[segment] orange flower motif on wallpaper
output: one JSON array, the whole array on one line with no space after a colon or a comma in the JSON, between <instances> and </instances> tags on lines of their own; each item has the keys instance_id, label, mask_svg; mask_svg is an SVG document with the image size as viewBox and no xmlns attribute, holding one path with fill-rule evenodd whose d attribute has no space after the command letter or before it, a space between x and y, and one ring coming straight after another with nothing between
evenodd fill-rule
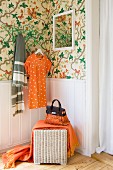
<instances>
[{"instance_id":1,"label":"orange flower motif on wallpaper","mask_svg":"<svg viewBox=\"0 0 113 170\"><path fill-rule=\"evenodd\" d=\"M57 22L61 22L60 23L64 21L66 21L66 15L62 15L64 16L60 16L57 18Z\"/></svg>"},{"instance_id":2,"label":"orange flower motif on wallpaper","mask_svg":"<svg viewBox=\"0 0 113 170\"><path fill-rule=\"evenodd\" d=\"M37 19L37 9L33 8L28 8L28 15L35 19Z\"/></svg>"}]
</instances>

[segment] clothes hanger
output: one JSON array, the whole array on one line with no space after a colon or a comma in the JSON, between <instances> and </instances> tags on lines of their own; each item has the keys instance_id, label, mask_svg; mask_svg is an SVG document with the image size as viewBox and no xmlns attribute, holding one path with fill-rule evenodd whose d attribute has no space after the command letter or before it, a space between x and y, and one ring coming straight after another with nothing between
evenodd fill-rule
<instances>
[{"instance_id":1,"label":"clothes hanger","mask_svg":"<svg viewBox=\"0 0 113 170\"><path fill-rule=\"evenodd\" d=\"M41 49L39 49L34 53L37 54L39 53L43 55L43 53Z\"/></svg>"}]
</instances>

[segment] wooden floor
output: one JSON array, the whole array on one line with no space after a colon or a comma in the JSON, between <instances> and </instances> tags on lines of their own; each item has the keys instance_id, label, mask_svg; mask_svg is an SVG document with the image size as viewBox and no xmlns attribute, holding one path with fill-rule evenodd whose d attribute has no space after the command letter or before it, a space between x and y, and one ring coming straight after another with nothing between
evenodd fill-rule
<instances>
[{"instance_id":1,"label":"wooden floor","mask_svg":"<svg viewBox=\"0 0 113 170\"><path fill-rule=\"evenodd\" d=\"M16 168L11 168L11 170L17 169L20 170L113 170L113 156L111 156L105 153L97 154L93 154L91 158L89 157L84 156L77 153L75 153L75 155L68 160L68 164L66 165L34 165L33 163L17 162L16 164ZM0 156L0 170L3 170L3 166L2 161Z\"/></svg>"}]
</instances>

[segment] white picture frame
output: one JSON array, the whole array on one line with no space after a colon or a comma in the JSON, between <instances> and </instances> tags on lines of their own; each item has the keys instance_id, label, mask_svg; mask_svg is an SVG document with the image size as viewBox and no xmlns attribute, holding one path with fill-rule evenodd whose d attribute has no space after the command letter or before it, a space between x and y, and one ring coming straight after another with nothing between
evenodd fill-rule
<instances>
[{"instance_id":1,"label":"white picture frame","mask_svg":"<svg viewBox=\"0 0 113 170\"><path fill-rule=\"evenodd\" d=\"M75 45L75 10L73 10L75 9L71 10L61 13L57 14L53 16L53 49L54 51L61 50L74 50L74 45L75 47L74 43ZM55 20L56 18L64 15L69 15L67 14L72 14L72 45L70 46L63 47L65 46L61 47L58 47L57 49L55 42L55 27L56 25Z\"/></svg>"}]
</instances>

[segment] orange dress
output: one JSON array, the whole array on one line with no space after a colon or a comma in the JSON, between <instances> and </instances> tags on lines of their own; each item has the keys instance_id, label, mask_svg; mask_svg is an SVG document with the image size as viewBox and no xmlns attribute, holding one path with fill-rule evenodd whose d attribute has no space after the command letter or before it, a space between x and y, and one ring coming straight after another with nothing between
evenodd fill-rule
<instances>
[{"instance_id":1,"label":"orange dress","mask_svg":"<svg viewBox=\"0 0 113 170\"><path fill-rule=\"evenodd\" d=\"M44 107L47 105L46 98L46 76L50 69L52 64L50 60L44 55L37 56L36 54L31 54L27 59L24 66L25 66L26 73L29 75L29 90L28 105L30 109Z\"/></svg>"}]
</instances>

